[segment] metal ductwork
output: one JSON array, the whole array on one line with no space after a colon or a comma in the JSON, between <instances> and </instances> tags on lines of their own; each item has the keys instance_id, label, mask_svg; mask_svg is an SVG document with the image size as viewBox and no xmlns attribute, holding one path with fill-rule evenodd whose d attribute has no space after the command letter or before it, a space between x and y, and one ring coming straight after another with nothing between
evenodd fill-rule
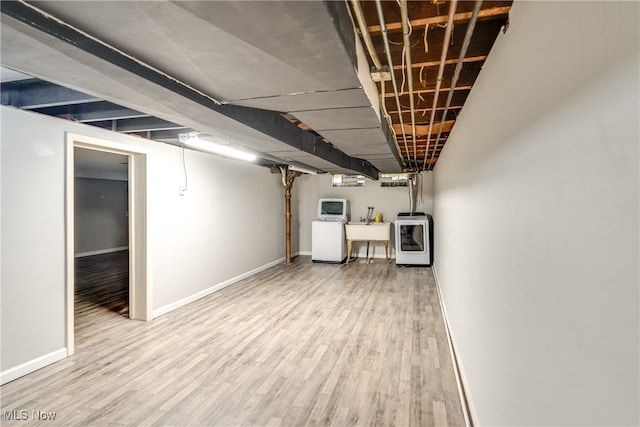
<instances>
[{"instance_id":1,"label":"metal ductwork","mask_svg":"<svg viewBox=\"0 0 640 427\"><path fill-rule=\"evenodd\" d=\"M417 176L415 175L411 175L408 181L409 194L410 206L410 213L413 214L416 212L417 194L417 189L416 182Z\"/></svg>"}]
</instances>

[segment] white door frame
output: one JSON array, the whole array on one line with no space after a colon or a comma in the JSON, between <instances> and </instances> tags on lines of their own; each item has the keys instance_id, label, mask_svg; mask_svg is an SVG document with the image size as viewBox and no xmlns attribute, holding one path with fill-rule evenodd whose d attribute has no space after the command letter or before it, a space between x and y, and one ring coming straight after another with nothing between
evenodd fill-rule
<instances>
[{"instance_id":1,"label":"white door frame","mask_svg":"<svg viewBox=\"0 0 640 427\"><path fill-rule=\"evenodd\" d=\"M74 303L75 290L74 205L74 148L84 148L99 151L125 155L129 157L129 174L128 178L129 196L129 318L148 321L153 319L151 289L148 271L147 224L147 152L136 147L67 132L66 137L66 294L66 343L68 356L74 353L74 326L75 322Z\"/></svg>"}]
</instances>

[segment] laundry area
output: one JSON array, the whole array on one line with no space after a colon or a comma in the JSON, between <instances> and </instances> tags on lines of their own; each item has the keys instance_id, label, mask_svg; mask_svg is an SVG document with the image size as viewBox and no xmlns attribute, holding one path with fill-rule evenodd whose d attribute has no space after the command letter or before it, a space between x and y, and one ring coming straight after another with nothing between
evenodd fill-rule
<instances>
[{"instance_id":1,"label":"laundry area","mask_svg":"<svg viewBox=\"0 0 640 427\"><path fill-rule=\"evenodd\" d=\"M385 263L391 266L431 266L433 259L433 222L431 214L432 206L431 190L432 184L430 172L425 172L420 174L397 174L401 178L391 186L385 186L385 180L378 182L366 180L362 186L342 187L332 186L328 179L316 176L307 177L300 185L313 184L318 194L324 196L316 198L316 211L311 214L309 209L301 213L301 222L307 219L311 225L310 243L311 249L311 258L314 263L327 263L348 265L352 263ZM301 255L309 254L304 250L306 233L300 232ZM304 199L307 206L311 203L304 196L307 192L302 191L300 197Z\"/></svg>"}]
</instances>

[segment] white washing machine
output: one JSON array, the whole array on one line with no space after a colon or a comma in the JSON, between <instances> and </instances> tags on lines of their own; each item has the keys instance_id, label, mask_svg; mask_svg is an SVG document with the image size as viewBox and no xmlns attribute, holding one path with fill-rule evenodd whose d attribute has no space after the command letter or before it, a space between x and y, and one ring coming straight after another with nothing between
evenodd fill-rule
<instances>
[{"instance_id":1,"label":"white washing machine","mask_svg":"<svg viewBox=\"0 0 640 427\"><path fill-rule=\"evenodd\" d=\"M412 213L399 213L395 225L396 257L396 265L421 265L430 266L432 263L432 223L431 216L420 212L414 212Z\"/></svg>"},{"instance_id":2,"label":"white washing machine","mask_svg":"<svg viewBox=\"0 0 640 427\"><path fill-rule=\"evenodd\" d=\"M341 263L345 261L347 253L346 248L345 225L347 221L346 219L343 220L317 220L312 222L312 262L322 262Z\"/></svg>"}]
</instances>

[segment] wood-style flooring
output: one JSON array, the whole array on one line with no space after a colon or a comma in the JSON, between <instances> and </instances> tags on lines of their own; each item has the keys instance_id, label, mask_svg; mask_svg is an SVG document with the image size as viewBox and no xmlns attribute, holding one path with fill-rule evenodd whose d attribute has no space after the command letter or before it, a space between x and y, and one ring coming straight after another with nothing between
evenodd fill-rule
<instances>
[{"instance_id":1,"label":"wood-style flooring","mask_svg":"<svg viewBox=\"0 0 640 427\"><path fill-rule=\"evenodd\" d=\"M94 310L106 310L115 312L128 317L129 271L128 267L129 259L129 250L115 252L78 258L75 261L75 304L76 326L81 327L88 326L85 317L94 317Z\"/></svg>"},{"instance_id":2,"label":"wood-style flooring","mask_svg":"<svg viewBox=\"0 0 640 427\"><path fill-rule=\"evenodd\" d=\"M77 314L76 354L1 387L2 425L144 426L149 425L198 426L272 425L369 426L463 426L464 420L441 313L431 269L423 267L397 267L379 260L372 264L356 262L347 265L313 264L309 257L298 257L292 265L281 264L149 322L132 321L110 309L97 309ZM7 411L28 411L28 421L7 421ZM55 420L36 421L32 411L55 412Z\"/></svg>"}]
</instances>

